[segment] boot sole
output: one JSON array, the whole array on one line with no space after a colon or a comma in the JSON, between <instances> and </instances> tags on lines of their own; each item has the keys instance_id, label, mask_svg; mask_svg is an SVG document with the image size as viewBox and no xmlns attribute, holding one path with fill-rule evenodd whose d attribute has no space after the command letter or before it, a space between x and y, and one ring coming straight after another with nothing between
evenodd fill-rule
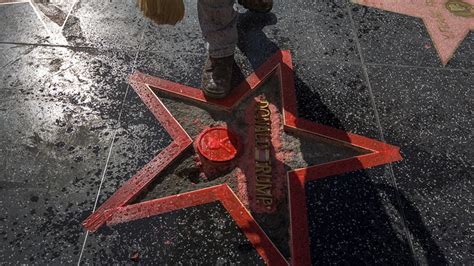
<instances>
[{"instance_id":1,"label":"boot sole","mask_svg":"<svg viewBox=\"0 0 474 266\"><path fill-rule=\"evenodd\" d=\"M243 3L244 2L240 0L238 1L240 5L241 5L245 8L253 12L262 13L267 13L271 11L273 7L273 3L266 8L264 9L258 9L252 8L247 5Z\"/></svg>"},{"instance_id":2,"label":"boot sole","mask_svg":"<svg viewBox=\"0 0 474 266\"><path fill-rule=\"evenodd\" d=\"M220 94L211 92L204 89L203 90L204 94L206 98L217 99L222 99L228 96L228 93L222 93Z\"/></svg>"}]
</instances>

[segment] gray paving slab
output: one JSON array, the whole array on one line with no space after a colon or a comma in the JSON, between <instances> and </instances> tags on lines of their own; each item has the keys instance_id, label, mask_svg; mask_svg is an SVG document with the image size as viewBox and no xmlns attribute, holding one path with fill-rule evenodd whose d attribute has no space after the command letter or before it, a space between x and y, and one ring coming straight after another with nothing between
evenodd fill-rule
<instances>
[{"instance_id":1,"label":"gray paving slab","mask_svg":"<svg viewBox=\"0 0 474 266\"><path fill-rule=\"evenodd\" d=\"M386 140L400 147L404 160L393 167L393 172L403 196L407 202L403 206L406 210L406 222L413 236L417 260L422 264L464 264L473 259L469 246L471 236L469 232L473 198L472 176L473 172L472 134L473 114L473 73L469 72L444 70L416 70L393 67L371 67L369 72L374 90L374 94Z\"/></svg>"}]
</instances>

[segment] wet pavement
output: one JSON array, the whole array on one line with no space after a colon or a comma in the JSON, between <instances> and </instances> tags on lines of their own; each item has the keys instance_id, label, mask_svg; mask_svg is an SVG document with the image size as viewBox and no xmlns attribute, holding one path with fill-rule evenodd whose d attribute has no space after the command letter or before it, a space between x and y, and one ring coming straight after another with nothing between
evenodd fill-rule
<instances>
[{"instance_id":1,"label":"wet pavement","mask_svg":"<svg viewBox=\"0 0 474 266\"><path fill-rule=\"evenodd\" d=\"M133 1L113 1L73 0L47 4L42 1L0 5L0 136L0 239L0 262L8 264L32 263L43 264L124 264L139 262L146 264L264 264L260 248L249 241L247 232L235 220L224 203L215 201L111 226L104 226L95 232L86 232L81 223L125 183L174 140L129 84L128 77L135 71L199 88L201 76L200 69L206 55L197 20L196 3L186 0L186 18L175 27L154 25L141 16ZM452 58L444 65L436 49L437 45L422 19L344 1L289 1L277 0L272 14L260 15L240 10L239 29L240 38L237 56L243 76L249 75L279 50L290 50L293 61L298 116L314 122L398 146L404 160L307 182L305 188L311 264L470 264L474 259L472 248L473 166L472 138L473 134L474 36L471 30L453 52ZM251 213L286 259L291 260L287 199L283 196L278 223L270 223L264 214ZM284 139L301 143L296 149L306 155L294 165L287 163L288 169L335 160L352 153L340 147L333 155L326 147L332 145L285 135ZM133 203L187 191L189 184L163 187L157 182ZM186 114L179 114L182 101L157 94L187 130L193 131L192 125L182 121ZM192 106L192 116L201 116L198 106ZM270 79L264 87L270 91L275 82ZM471 25L474 17L465 17L466 25ZM218 180L199 188L222 183Z\"/></svg>"}]
</instances>

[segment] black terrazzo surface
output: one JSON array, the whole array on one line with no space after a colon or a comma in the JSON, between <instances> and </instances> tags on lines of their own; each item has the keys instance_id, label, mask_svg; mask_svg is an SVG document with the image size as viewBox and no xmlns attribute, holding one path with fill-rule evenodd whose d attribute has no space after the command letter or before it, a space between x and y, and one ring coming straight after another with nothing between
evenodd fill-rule
<instances>
[{"instance_id":1,"label":"black terrazzo surface","mask_svg":"<svg viewBox=\"0 0 474 266\"><path fill-rule=\"evenodd\" d=\"M405 237L406 233L402 222L403 210L399 210L398 196L400 192L390 185L391 180L388 174L384 176L384 167L380 169L362 170L338 176L332 176L321 180L308 182L306 186L309 225L311 238L311 247L312 261L313 265L346 264L357 265L361 264L378 265L396 264L405 265L413 263L413 255L408 241Z\"/></svg>"},{"instance_id":2,"label":"black terrazzo surface","mask_svg":"<svg viewBox=\"0 0 474 266\"><path fill-rule=\"evenodd\" d=\"M215 202L199 206L188 208L152 217L107 227L90 236L90 241L87 245L87 250L83 255L85 264L132 264L131 256L138 254L138 264L157 265L169 264L176 265L265 265L252 245L243 234L221 204Z\"/></svg>"}]
</instances>

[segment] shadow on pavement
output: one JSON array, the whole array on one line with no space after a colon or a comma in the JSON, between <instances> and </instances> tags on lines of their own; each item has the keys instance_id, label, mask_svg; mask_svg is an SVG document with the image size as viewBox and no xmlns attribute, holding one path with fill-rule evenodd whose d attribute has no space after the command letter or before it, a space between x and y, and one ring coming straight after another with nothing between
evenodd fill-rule
<instances>
[{"instance_id":1,"label":"shadow on pavement","mask_svg":"<svg viewBox=\"0 0 474 266\"><path fill-rule=\"evenodd\" d=\"M396 263L411 264L416 263L411 245L407 240L406 227L414 239L419 240L426 252L426 260L431 264L447 264L446 259L426 228L419 212L409 200L401 192L391 185L374 183L373 172L381 169L367 169L310 182L308 182L306 187L312 258L312 264L359 263L367 264L380 263ZM244 56L248 59L253 70L257 68L276 52L280 50L277 44L270 40L263 31L264 27L277 24L277 17L273 14L259 14L247 12L240 15L238 26L239 34L239 40L238 47ZM314 103L314 109L317 113L316 118L317 122L343 130L347 130L336 115L331 111L331 107L324 104L319 93L311 89L295 72L295 83L298 96L310 97ZM405 217L405 222L397 220L397 217ZM384 171L378 172L378 176L384 176Z\"/></svg>"}]
</instances>

